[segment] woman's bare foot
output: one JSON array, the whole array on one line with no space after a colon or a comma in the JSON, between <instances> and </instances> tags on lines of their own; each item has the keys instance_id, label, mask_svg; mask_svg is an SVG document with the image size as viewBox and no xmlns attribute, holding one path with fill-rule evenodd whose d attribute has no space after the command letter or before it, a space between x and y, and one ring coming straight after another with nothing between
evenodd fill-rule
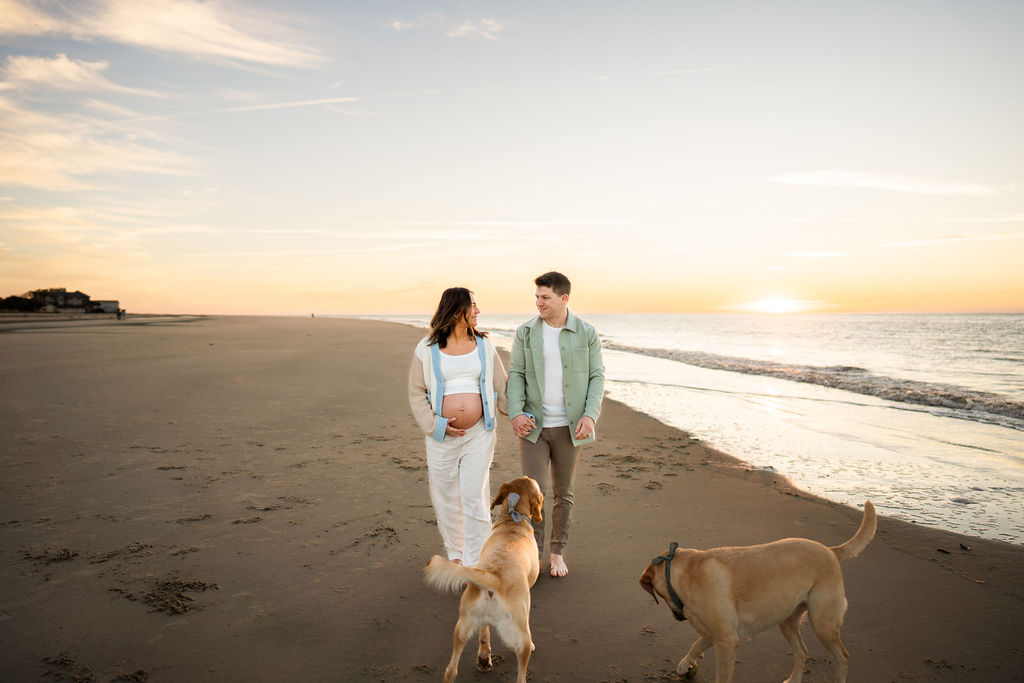
<instances>
[{"instance_id":1,"label":"woman's bare foot","mask_svg":"<svg viewBox=\"0 0 1024 683\"><path fill-rule=\"evenodd\" d=\"M569 573L567 567L561 555L552 553L550 557L551 564L550 573L552 577L560 578L565 576Z\"/></svg>"}]
</instances>

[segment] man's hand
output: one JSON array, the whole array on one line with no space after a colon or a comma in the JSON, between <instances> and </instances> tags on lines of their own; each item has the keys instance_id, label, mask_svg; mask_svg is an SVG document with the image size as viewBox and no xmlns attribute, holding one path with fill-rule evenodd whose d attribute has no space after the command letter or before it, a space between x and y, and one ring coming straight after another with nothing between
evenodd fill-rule
<instances>
[{"instance_id":1,"label":"man's hand","mask_svg":"<svg viewBox=\"0 0 1024 683\"><path fill-rule=\"evenodd\" d=\"M521 437L527 436L534 429L536 424L534 419L524 414L520 414L511 420L511 423L514 434Z\"/></svg>"},{"instance_id":2,"label":"man's hand","mask_svg":"<svg viewBox=\"0 0 1024 683\"><path fill-rule=\"evenodd\" d=\"M574 438L579 439L584 439L589 438L593 435L595 424L594 420L588 416L583 416L578 423L575 433Z\"/></svg>"}]
</instances>

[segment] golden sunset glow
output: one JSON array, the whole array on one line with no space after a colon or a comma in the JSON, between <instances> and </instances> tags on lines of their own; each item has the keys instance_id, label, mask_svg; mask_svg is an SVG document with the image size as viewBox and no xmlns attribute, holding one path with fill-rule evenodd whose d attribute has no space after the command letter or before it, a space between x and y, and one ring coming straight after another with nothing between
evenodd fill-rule
<instances>
[{"instance_id":1,"label":"golden sunset glow","mask_svg":"<svg viewBox=\"0 0 1024 683\"><path fill-rule=\"evenodd\" d=\"M774 298L739 305L738 309L746 311L759 313L780 314L797 313L815 310L818 304L815 302L804 301L786 298Z\"/></svg>"},{"instance_id":2,"label":"golden sunset glow","mask_svg":"<svg viewBox=\"0 0 1024 683\"><path fill-rule=\"evenodd\" d=\"M1018 4L997 2L984 14L921 1L903 13L848 3L828 14L785 0L766 12L708 4L662 3L646 15L624 4L596 7L589 3L480 6L443 0L435 5L306 2L242 5L195 0L44 2L5 0L0 26L0 297L53 286L76 289L140 312L255 314L409 313L431 309L440 291L456 283L474 288L486 313L532 311L532 278L551 269L563 270L574 282L573 306L582 312L1023 311L1024 299L1024 179L1019 161L1024 129L1019 125L1024 67Z\"/></svg>"}]
</instances>

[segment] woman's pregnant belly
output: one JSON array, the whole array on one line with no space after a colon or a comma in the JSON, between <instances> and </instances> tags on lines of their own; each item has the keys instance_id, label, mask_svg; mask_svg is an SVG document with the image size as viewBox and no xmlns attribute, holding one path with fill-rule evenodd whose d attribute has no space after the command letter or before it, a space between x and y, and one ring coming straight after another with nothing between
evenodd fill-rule
<instances>
[{"instance_id":1,"label":"woman's pregnant belly","mask_svg":"<svg viewBox=\"0 0 1024 683\"><path fill-rule=\"evenodd\" d=\"M481 395L477 393L462 393L458 394L451 394L443 396L442 411L442 416L448 418L450 426L460 429L467 429L477 423L483 417L483 411Z\"/></svg>"}]
</instances>

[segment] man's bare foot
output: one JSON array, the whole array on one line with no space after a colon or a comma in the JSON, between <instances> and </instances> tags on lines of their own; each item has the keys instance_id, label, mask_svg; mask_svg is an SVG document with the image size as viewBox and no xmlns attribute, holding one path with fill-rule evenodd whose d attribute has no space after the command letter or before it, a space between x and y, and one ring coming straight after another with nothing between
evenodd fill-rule
<instances>
[{"instance_id":1,"label":"man's bare foot","mask_svg":"<svg viewBox=\"0 0 1024 683\"><path fill-rule=\"evenodd\" d=\"M459 566L463 565L463 563L461 559L456 558L456 559L451 560L453 564L459 565Z\"/></svg>"},{"instance_id":2,"label":"man's bare foot","mask_svg":"<svg viewBox=\"0 0 1024 683\"><path fill-rule=\"evenodd\" d=\"M552 553L550 557L551 564L550 573L552 577L560 578L566 576L568 573L568 569L561 555Z\"/></svg>"}]
</instances>

